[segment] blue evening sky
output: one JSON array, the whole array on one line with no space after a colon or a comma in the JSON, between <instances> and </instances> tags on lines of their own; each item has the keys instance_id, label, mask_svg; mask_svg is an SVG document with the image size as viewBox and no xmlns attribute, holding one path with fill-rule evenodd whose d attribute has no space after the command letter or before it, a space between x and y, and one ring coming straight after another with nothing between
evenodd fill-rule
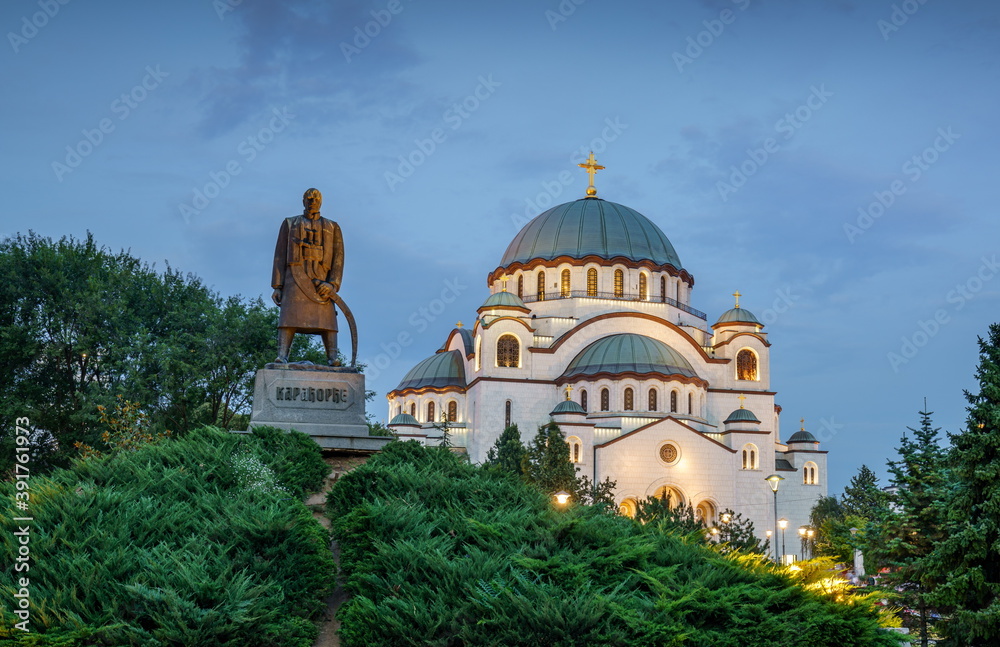
<instances>
[{"instance_id":1,"label":"blue evening sky","mask_svg":"<svg viewBox=\"0 0 1000 647\"><path fill-rule=\"evenodd\" d=\"M219 0L136 1L10 0L0 8L4 128L0 164L7 186L0 236L30 229L49 237L94 235L101 244L197 274L223 295L269 296L270 260L280 219L301 211L301 192L313 185L325 193L323 214L341 223L348 247L342 295L358 317L376 417L386 416L384 396L414 363L434 352L457 320L471 321L488 292L485 279L522 223L545 207L583 196L587 176L574 164L591 146L606 169L596 179L601 196L639 210L663 228L696 281L692 303L715 319L741 290L743 305L765 320L772 344L772 385L783 408L783 437L795 430L801 417L831 452L830 492L838 492L863 462L882 474L905 426L916 426L925 395L940 427L957 432L965 417L963 389L975 388L976 337L999 318L1000 229L996 213L996 172L1000 7L989 1L712 0L683 2L577 0L443 2L427 0L354 2ZM398 351L390 345L402 332L414 341Z\"/></svg>"}]
</instances>

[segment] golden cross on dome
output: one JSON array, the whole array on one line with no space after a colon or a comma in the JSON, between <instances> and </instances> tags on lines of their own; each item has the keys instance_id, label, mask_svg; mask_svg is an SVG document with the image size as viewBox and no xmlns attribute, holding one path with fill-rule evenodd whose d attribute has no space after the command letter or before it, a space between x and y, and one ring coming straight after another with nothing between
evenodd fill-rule
<instances>
[{"instance_id":1,"label":"golden cross on dome","mask_svg":"<svg viewBox=\"0 0 1000 647\"><path fill-rule=\"evenodd\" d=\"M585 163L578 164L578 166L585 169L589 176L589 185L586 191L586 195L590 197L596 197L597 191L594 182L594 178L597 171L605 169L605 166L598 165L593 152L591 151L588 158Z\"/></svg>"},{"instance_id":2,"label":"golden cross on dome","mask_svg":"<svg viewBox=\"0 0 1000 647\"><path fill-rule=\"evenodd\" d=\"M801 418L800 421L800 429L801 431L805 431L804 428L804 418Z\"/></svg>"},{"instance_id":3,"label":"golden cross on dome","mask_svg":"<svg viewBox=\"0 0 1000 647\"><path fill-rule=\"evenodd\" d=\"M502 274L500 278L500 280L502 283L502 291L505 292L507 291L506 283L511 278L506 274Z\"/></svg>"},{"instance_id":4,"label":"golden cross on dome","mask_svg":"<svg viewBox=\"0 0 1000 647\"><path fill-rule=\"evenodd\" d=\"M571 385L567 384L565 388L566 399L567 401L571 400L571 395L573 387Z\"/></svg>"},{"instance_id":5,"label":"golden cross on dome","mask_svg":"<svg viewBox=\"0 0 1000 647\"><path fill-rule=\"evenodd\" d=\"M744 407L744 400L747 398L741 393L738 398L741 402L740 407L742 410Z\"/></svg>"},{"instance_id":6,"label":"golden cross on dome","mask_svg":"<svg viewBox=\"0 0 1000 647\"><path fill-rule=\"evenodd\" d=\"M733 295L736 299L735 308L739 308L739 298L744 295L742 295L737 289L737 291L733 293Z\"/></svg>"},{"instance_id":7,"label":"golden cross on dome","mask_svg":"<svg viewBox=\"0 0 1000 647\"><path fill-rule=\"evenodd\" d=\"M462 328L463 324L463 322L462 321L458 321L456 324L456 328Z\"/></svg>"}]
</instances>

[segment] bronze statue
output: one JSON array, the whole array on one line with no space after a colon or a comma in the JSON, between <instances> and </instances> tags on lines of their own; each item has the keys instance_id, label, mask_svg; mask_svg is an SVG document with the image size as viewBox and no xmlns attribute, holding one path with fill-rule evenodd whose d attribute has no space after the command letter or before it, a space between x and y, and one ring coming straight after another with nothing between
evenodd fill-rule
<instances>
[{"instance_id":1,"label":"bronze statue","mask_svg":"<svg viewBox=\"0 0 1000 647\"><path fill-rule=\"evenodd\" d=\"M317 189L309 188L303 196L304 211L302 215L285 218L280 228L275 250L272 280L272 299L280 309L278 328L278 363L287 363L289 352L295 333L318 334L322 337L329 365L339 367L337 339L337 314L334 303L344 304L337 294L340 288L343 270L344 250L341 229L337 223L319 216L323 197Z\"/></svg>"}]
</instances>

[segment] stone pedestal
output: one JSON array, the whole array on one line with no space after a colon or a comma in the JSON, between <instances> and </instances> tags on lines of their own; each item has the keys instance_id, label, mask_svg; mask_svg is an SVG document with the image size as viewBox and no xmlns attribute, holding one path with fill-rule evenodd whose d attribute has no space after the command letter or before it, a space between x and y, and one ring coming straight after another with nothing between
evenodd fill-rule
<instances>
[{"instance_id":1,"label":"stone pedestal","mask_svg":"<svg viewBox=\"0 0 1000 647\"><path fill-rule=\"evenodd\" d=\"M308 433L322 448L367 451L377 451L392 438L369 436L365 418L365 384L364 375L346 367L329 367L310 364L287 364L271 363L256 373L250 427L270 426Z\"/></svg>"}]
</instances>

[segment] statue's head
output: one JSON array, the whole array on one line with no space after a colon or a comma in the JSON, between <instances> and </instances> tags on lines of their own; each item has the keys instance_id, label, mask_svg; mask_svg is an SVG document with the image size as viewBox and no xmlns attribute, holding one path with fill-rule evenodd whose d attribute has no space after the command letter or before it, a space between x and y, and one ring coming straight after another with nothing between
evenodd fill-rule
<instances>
[{"instance_id":1,"label":"statue's head","mask_svg":"<svg viewBox=\"0 0 1000 647\"><path fill-rule=\"evenodd\" d=\"M303 203L306 215L314 214L318 214L322 203L322 194L318 189L310 188L303 194Z\"/></svg>"}]
</instances>

